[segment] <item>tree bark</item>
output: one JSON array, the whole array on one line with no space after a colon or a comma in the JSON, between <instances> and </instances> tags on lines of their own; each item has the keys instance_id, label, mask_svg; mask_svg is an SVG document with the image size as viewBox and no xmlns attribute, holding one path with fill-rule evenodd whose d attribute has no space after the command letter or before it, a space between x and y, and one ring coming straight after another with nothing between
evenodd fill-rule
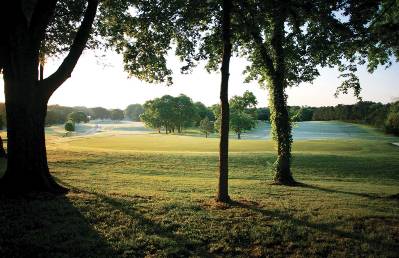
<instances>
[{"instance_id":1,"label":"tree bark","mask_svg":"<svg viewBox=\"0 0 399 258\"><path fill-rule=\"evenodd\" d=\"M295 185L295 180L293 179L290 167L291 161L291 146L292 142L291 127L287 105L286 99L287 97L284 91L283 84L280 79L275 79L273 82L273 86L269 87L270 95L270 106L272 107L271 112L270 119L273 129L273 137L277 144L277 154L278 156L274 166L275 173L274 178L274 182L278 184L289 185Z\"/></svg>"},{"instance_id":2,"label":"tree bark","mask_svg":"<svg viewBox=\"0 0 399 258\"><path fill-rule=\"evenodd\" d=\"M241 133L237 133L237 139L241 139Z\"/></svg>"},{"instance_id":3,"label":"tree bark","mask_svg":"<svg viewBox=\"0 0 399 258\"><path fill-rule=\"evenodd\" d=\"M221 87L220 91L221 111L221 124L220 133L219 156L219 174L218 191L216 200L222 202L229 202L230 198L228 194L228 160L229 114L228 91L229 67L232 47L231 40L231 23L230 19L232 6L232 0L224 0L223 3L222 36L223 42L223 56L221 70Z\"/></svg>"},{"instance_id":4,"label":"tree bark","mask_svg":"<svg viewBox=\"0 0 399 258\"><path fill-rule=\"evenodd\" d=\"M277 153L278 157L274 165L275 173L274 178L274 182L278 184L289 185L293 185L296 183L292 175L290 167L291 163L292 128L287 105L287 95L285 94L286 84L286 69L284 51L284 42L285 38L284 31L284 16L282 11L279 15L275 16L273 20L272 47L274 52L275 66L275 70L271 78L272 83L269 85L271 113L270 119L273 130L273 136L277 144Z\"/></svg>"}]
</instances>

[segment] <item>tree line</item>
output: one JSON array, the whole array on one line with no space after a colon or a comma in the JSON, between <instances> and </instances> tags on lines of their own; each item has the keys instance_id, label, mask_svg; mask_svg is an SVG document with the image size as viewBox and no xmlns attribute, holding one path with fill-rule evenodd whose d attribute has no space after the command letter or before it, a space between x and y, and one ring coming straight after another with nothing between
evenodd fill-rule
<instances>
[{"instance_id":1,"label":"tree line","mask_svg":"<svg viewBox=\"0 0 399 258\"><path fill-rule=\"evenodd\" d=\"M329 106L316 108L312 108L313 110L312 120L321 121L336 120L366 124L385 130L385 132L399 135L399 101L391 103L385 104L368 101L361 101L353 105L345 105Z\"/></svg>"},{"instance_id":2,"label":"tree line","mask_svg":"<svg viewBox=\"0 0 399 258\"><path fill-rule=\"evenodd\" d=\"M143 112L143 106L140 104L130 104L127 108L123 110L119 109L108 109L101 107L97 107L89 108L81 106L75 107L71 107L56 105L50 105L47 107L46 124L48 126L59 124L63 124L70 120L76 123L84 122L88 122L88 120L108 120L120 121L126 119L132 121L140 121L139 117Z\"/></svg>"}]
</instances>

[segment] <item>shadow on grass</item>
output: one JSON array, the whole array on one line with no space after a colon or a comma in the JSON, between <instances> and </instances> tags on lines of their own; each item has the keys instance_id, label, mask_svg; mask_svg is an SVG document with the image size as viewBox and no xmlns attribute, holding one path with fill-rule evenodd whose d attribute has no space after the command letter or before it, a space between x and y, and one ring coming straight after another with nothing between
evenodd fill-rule
<instances>
[{"instance_id":1,"label":"shadow on grass","mask_svg":"<svg viewBox=\"0 0 399 258\"><path fill-rule=\"evenodd\" d=\"M78 209L64 196L55 196L47 194L31 194L26 196L10 198L11 197L0 196L0 257L112 257L113 251L108 245L106 241L96 232Z\"/></svg>"},{"instance_id":2,"label":"shadow on grass","mask_svg":"<svg viewBox=\"0 0 399 258\"><path fill-rule=\"evenodd\" d=\"M395 200L399 200L399 194L395 194L386 196L381 196L377 194L363 193L346 191L326 188L314 185L306 184L307 183L296 182L294 186L295 187L299 187L311 189L329 193L345 194L350 195L372 199L376 199Z\"/></svg>"},{"instance_id":3,"label":"shadow on grass","mask_svg":"<svg viewBox=\"0 0 399 258\"><path fill-rule=\"evenodd\" d=\"M95 196L103 204L109 205L108 208L119 211L128 216L131 221L134 221L134 226L135 230L139 230L140 234L144 233L146 237L136 241L136 239L128 239L134 242L133 246L125 246L121 248L129 250L129 255L143 257L147 255L159 255L169 257L186 257L194 255L192 254L198 255L201 257L207 257L210 255L205 244L197 240L193 240L181 233L177 234L175 233L176 229L172 227L182 223L177 221L175 225L169 226L155 221L144 216L142 212L135 207L135 203L140 199L134 199L134 196L130 197L115 198L105 194L78 189L67 184L63 183L65 185L74 192L78 193L82 193ZM131 236L136 237L134 232Z\"/></svg>"},{"instance_id":4,"label":"shadow on grass","mask_svg":"<svg viewBox=\"0 0 399 258\"><path fill-rule=\"evenodd\" d=\"M376 249L387 250L397 250L399 247L399 245L397 244L384 243L382 239L375 238L371 238L361 232L358 233L354 230L351 232L336 229L337 224L331 223L316 223L310 222L306 220L296 218L291 215L277 211L263 209L255 204L237 201L231 201L229 205L246 209L263 215L269 217L276 218L283 221L289 222L298 227L306 227L318 231L325 233L334 235L340 238L346 238L368 244L371 246L376 247Z\"/></svg>"}]
</instances>

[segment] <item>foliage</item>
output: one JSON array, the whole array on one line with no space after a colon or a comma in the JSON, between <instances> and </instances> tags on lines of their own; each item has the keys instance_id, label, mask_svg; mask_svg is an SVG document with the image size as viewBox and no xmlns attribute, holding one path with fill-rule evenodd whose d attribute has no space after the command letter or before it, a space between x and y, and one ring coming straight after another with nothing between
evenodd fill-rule
<instances>
[{"instance_id":1,"label":"foliage","mask_svg":"<svg viewBox=\"0 0 399 258\"><path fill-rule=\"evenodd\" d=\"M111 114L110 111L102 107L93 107L95 108L91 108L92 118L93 119L99 119L103 120L105 119L109 119L111 118Z\"/></svg>"},{"instance_id":2,"label":"foliage","mask_svg":"<svg viewBox=\"0 0 399 258\"><path fill-rule=\"evenodd\" d=\"M72 107L68 107L57 105L51 105L47 107L46 124L47 126L57 124L64 124L68 119L68 115L78 110L74 110Z\"/></svg>"},{"instance_id":3,"label":"foliage","mask_svg":"<svg viewBox=\"0 0 399 258\"><path fill-rule=\"evenodd\" d=\"M208 137L208 134L213 132L214 130L214 123L209 120L208 116L204 116L206 117L200 121L200 123L199 127L202 133L204 133L206 138Z\"/></svg>"},{"instance_id":4,"label":"foliage","mask_svg":"<svg viewBox=\"0 0 399 258\"><path fill-rule=\"evenodd\" d=\"M143 106L140 104L132 104L128 106L127 107L124 112L126 117L131 120L134 121L140 121L140 115L143 114L144 110Z\"/></svg>"},{"instance_id":5,"label":"foliage","mask_svg":"<svg viewBox=\"0 0 399 258\"><path fill-rule=\"evenodd\" d=\"M303 107L294 106L290 106L289 108L290 118L291 116L291 121L297 122L304 121L311 121L313 116L314 108L305 106Z\"/></svg>"},{"instance_id":6,"label":"foliage","mask_svg":"<svg viewBox=\"0 0 399 258\"><path fill-rule=\"evenodd\" d=\"M191 99L182 94L177 97L173 97L168 95L145 102L144 107L144 112L141 116L141 120L149 127L158 129L159 133L162 127L164 128L166 133L175 132L176 129L178 133L182 133L183 128L193 125L191 124L196 121L198 116L196 107Z\"/></svg>"},{"instance_id":7,"label":"foliage","mask_svg":"<svg viewBox=\"0 0 399 258\"><path fill-rule=\"evenodd\" d=\"M392 103L390 107L389 113L387 116L385 123L385 128L386 132L391 133L397 135L399 135L399 100L398 102Z\"/></svg>"},{"instance_id":8,"label":"foliage","mask_svg":"<svg viewBox=\"0 0 399 258\"><path fill-rule=\"evenodd\" d=\"M255 119L262 121L269 121L270 112L269 108L261 107L263 108L257 108L257 118Z\"/></svg>"},{"instance_id":9,"label":"foliage","mask_svg":"<svg viewBox=\"0 0 399 258\"><path fill-rule=\"evenodd\" d=\"M353 105L338 105L334 107L330 106L325 107L313 108L314 112L313 115L312 120L319 121L337 120L360 123L368 124L380 128L385 128L387 132L386 121L389 114L399 104L396 103L391 103L385 104L368 101L361 101Z\"/></svg>"},{"instance_id":10,"label":"foliage","mask_svg":"<svg viewBox=\"0 0 399 258\"><path fill-rule=\"evenodd\" d=\"M75 123L85 123L89 122L89 118L88 117L84 112L80 111L74 111L68 115L68 120L70 120L74 122Z\"/></svg>"},{"instance_id":11,"label":"foliage","mask_svg":"<svg viewBox=\"0 0 399 258\"><path fill-rule=\"evenodd\" d=\"M124 119L124 114L123 110L119 109L112 109L110 112L110 116L111 120L114 120L119 121Z\"/></svg>"},{"instance_id":12,"label":"foliage","mask_svg":"<svg viewBox=\"0 0 399 258\"><path fill-rule=\"evenodd\" d=\"M236 111L235 109L230 115L230 128L237 134L237 138L241 140L241 134L252 129L256 127L256 122L251 115L241 111Z\"/></svg>"},{"instance_id":13,"label":"foliage","mask_svg":"<svg viewBox=\"0 0 399 258\"><path fill-rule=\"evenodd\" d=\"M241 139L241 134L252 129L256 127L256 122L258 115L256 107L257 103L256 98L252 92L247 91L241 96L234 96L229 100L230 108L230 129L234 131L237 135L238 139ZM215 129L219 131L220 125L220 112L219 105L212 106L214 113L217 118L215 122Z\"/></svg>"},{"instance_id":14,"label":"foliage","mask_svg":"<svg viewBox=\"0 0 399 258\"><path fill-rule=\"evenodd\" d=\"M65 130L69 132L75 131L75 122L72 120L68 120L65 124Z\"/></svg>"},{"instance_id":15,"label":"foliage","mask_svg":"<svg viewBox=\"0 0 399 258\"><path fill-rule=\"evenodd\" d=\"M196 109L197 118L196 125L199 126L201 121L205 118L208 118L209 121L215 121L215 117L213 112L211 108L206 107L203 103L199 102L195 102L194 104Z\"/></svg>"}]
</instances>

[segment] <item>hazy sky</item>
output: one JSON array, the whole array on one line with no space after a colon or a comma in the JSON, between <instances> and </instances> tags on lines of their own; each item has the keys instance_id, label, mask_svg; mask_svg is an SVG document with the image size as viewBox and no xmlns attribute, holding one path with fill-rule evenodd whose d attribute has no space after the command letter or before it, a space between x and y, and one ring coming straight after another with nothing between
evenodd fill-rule
<instances>
[{"instance_id":1,"label":"hazy sky","mask_svg":"<svg viewBox=\"0 0 399 258\"><path fill-rule=\"evenodd\" d=\"M80 59L72 75L52 96L49 103L70 106L85 106L89 107L102 106L108 108L124 108L128 105L134 103L143 103L147 100L167 94L176 96L182 93L187 95L195 101L200 101L207 105L219 103L220 72L215 72L210 74L206 72L201 64L189 75L179 75L179 64L172 56L169 61L174 70L174 85L170 86L144 83L134 78L129 78L123 70L122 58L115 54L109 53L101 58L97 57L93 51L86 51ZM316 79L313 84L303 84L288 90L288 105L299 105L318 106L335 105L340 103L347 104L355 103L356 99L350 95L340 95L337 99L333 96L336 88L339 84L337 69L321 69L321 76ZM364 67L358 73L363 88L362 95L363 99L385 103L390 102L399 96L399 64L395 63L390 69L379 68L374 74L369 74ZM246 90L252 91L257 97L260 106L267 106L268 92L259 88L258 84L254 82L247 84L243 82L242 71L246 64L245 60L232 57L229 86L229 96L240 95ZM54 71L59 63L59 60L50 60L45 69L45 77ZM0 101L4 102L4 90L2 90ZM4 88L2 79L0 87Z\"/></svg>"}]
</instances>

